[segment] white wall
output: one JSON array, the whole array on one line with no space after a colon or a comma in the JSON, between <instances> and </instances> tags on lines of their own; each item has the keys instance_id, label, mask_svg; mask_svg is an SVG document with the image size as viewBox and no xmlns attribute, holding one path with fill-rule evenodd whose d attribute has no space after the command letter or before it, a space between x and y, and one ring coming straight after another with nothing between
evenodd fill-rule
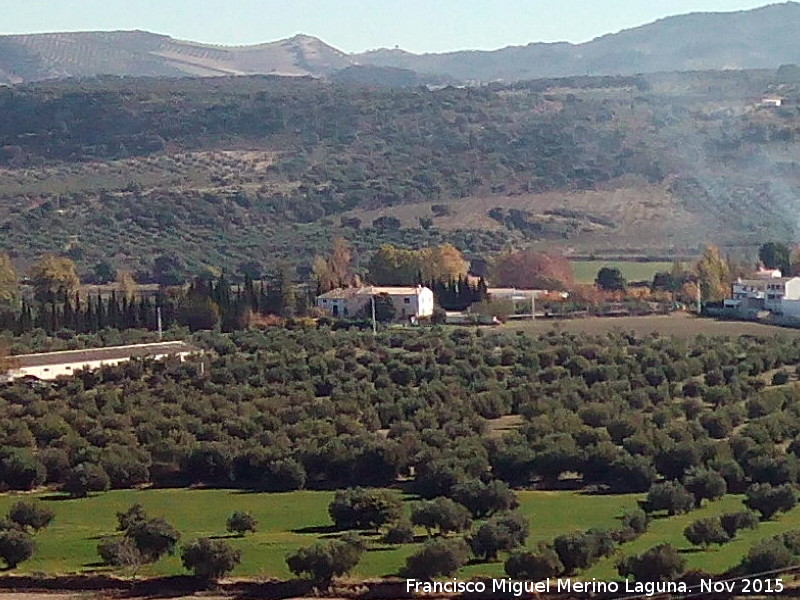
<instances>
[{"instance_id":1,"label":"white wall","mask_svg":"<svg viewBox=\"0 0 800 600\"><path fill-rule=\"evenodd\" d=\"M54 380L60 376L69 376L73 375L75 371L86 369L94 370L104 366L113 366L132 360L129 358L122 358L98 361L87 361L30 367L21 368L13 370L9 375L11 379L29 376L33 376L43 380ZM178 356L182 360L190 353L180 353L178 354L169 354L155 355L147 358L159 360L172 356Z\"/></svg>"},{"instance_id":2,"label":"white wall","mask_svg":"<svg viewBox=\"0 0 800 600\"><path fill-rule=\"evenodd\" d=\"M785 284L785 298L789 300L800 300L800 278L794 277L794 278L787 280Z\"/></svg>"}]
</instances>

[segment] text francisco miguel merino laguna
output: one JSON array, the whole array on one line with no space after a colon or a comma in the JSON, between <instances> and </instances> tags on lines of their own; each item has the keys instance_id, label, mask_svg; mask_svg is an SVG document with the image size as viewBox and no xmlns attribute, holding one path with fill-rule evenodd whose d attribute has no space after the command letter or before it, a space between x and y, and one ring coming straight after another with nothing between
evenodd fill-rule
<instances>
[{"instance_id":1,"label":"text francisco miguel merino laguna","mask_svg":"<svg viewBox=\"0 0 800 600\"><path fill-rule=\"evenodd\" d=\"M548 593L632 593L648 596L669 593L686 593L690 590L686 582L654 582L611 581L560 579L548 579L540 581L522 581L509 578L502 578L480 581L464 581L456 579L444 581L429 581L413 579L406 579L406 592L420 594L471 594L494 593L509 594L515 597L520 597L525 594ZM738 581L718 581L709 579L699 581L696 591L707 593L739 592L744 594L761 593L778 593L783 591L782 579L746 579Z\"/></svg>"}]
</instances>

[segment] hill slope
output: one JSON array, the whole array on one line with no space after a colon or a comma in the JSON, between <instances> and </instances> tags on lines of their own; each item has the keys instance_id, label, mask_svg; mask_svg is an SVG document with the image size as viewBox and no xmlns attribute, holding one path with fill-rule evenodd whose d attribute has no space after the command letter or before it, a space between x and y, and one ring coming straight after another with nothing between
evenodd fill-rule
<instances>
[{"instance_id":1,"label":"hill slope","mask_svg":"<svg viewBox=\"0 0 800 600\"><path fill-rule=\"evenodd\" d=\"M800 112L800 67L774 71L693 72L630 77L576 77L479 88L413 88L379 89L312 79L257 76L163 80L109 78L28 84L0 89L0 177L0 245L24 264L44 252L63 252L77 259L85 271L102 258L134 270L148 270L160 254L177 254L192 271L206 264L234 271L246 260L273 265L280 257L305 266L336 235L346 236L364 253L387 241L413 247L450 242L472 255L487 255L510 246L539 246L586 254L657 256L694 254L707 241L753 248L767 239L800 239ZM777 94L788 98L782 107L761 105L762 96Z\"/></svg>"},{"instance_id":2,"label":"hill slope","mask_svg":"<svg viewBox=\"0 0 800 600\"><path fill-rule=\"evenodd\" d=\"M130 76L207 76L263 74L323 77L347 69L344 80L387 85L425 83L511 81L560 76L649 73L680 70L776 68L783 64L800 63L800 3L788 2L753 10L728 13L696 13L663 19L650 24L597 38L584 44L538 43L492 51L470 51L417 55L399 50L380 50L354 55L346 54L313 37L300 35L284 40L252 46L226 47L176 40L166 36L137 31L70 33L0 36L0 83L17 83L73 76L119 75ZM396 68L435 76L439 79L419 79ZM364 69L368 66L395 69L383 72Z\"/></svg>"},{"instance_id":3,"label":"hill slope","mask_svg":"<svg viewBox=\"0 0 800 600\"><path fill-rule=\"evenodd\" d=\"M352 60L345 54L312 37L299 35L289 39L254 46L234 47L214 46L176 40L166 36L137 31L60 33L10 36L0 36L0 83L16 83L63 77L77 77L103 75L146 76L206 76L264 74L291 76L321 76L352 66Z\"/></svg>"},{"instance_id":4,"label":"hill slope","mask_svg":"<svg viewBox=\"0 0 800 600\"><path fill-rule=\"evenodd\" d=\"M416 55L398 50L379 50L354 56L362 64L398 67L474 81L515 80L574 75L629 74L684 70L775 68L783 64L800 62L800 38L796 33L800 27L800 3L788 2L752 10L729 13L698 13L666 18L647 25L604 36L583 44L554 43L550 44L538 43L492 51L464 51L441 54Z\"/></svg>"}]
</instances>

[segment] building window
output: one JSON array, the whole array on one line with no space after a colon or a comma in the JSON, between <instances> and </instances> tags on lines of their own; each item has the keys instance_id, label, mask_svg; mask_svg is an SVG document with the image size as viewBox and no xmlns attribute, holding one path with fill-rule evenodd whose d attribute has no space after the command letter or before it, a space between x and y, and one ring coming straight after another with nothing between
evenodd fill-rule
<instances>
[{"instance_id":1,"label":"building window","mask_svg":"<svg viewBox=\"0 0 800 600\"><path fill-rule=\"evenodd\" d=\"M407 297L405 298L404 299L404 304L410 304L411 299Z\"/></svg>"}]
</instances>

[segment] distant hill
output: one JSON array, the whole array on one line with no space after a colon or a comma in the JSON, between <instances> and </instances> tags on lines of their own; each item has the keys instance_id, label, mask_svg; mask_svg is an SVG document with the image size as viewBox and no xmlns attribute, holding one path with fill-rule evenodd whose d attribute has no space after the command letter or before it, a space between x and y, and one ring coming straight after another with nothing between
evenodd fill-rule
<instances>
[{"instance_id":1,"label":"distant hill","mask_svg":"<svg viewBox=\"0 0 800 600\"><path fill-rule=\"evenodd\" d=\"M383 242L412 247L451 243L473 257L488 257L509 247L534 247L583 255L665 257L695 255L710 240L741 256L767 240L800 241L800 68L557 78L487 86L426 88L398 69L345 69L339 86L309 77L130 78L112 77L31 83L0 88L0 245L23 267L44 252L66 253L88 274L102 259L135 272L147 273L160 255L179 257L187 273L213 267L232 273L251 261L270 267L285 259L305 272L334 235L348 238L362 261ZM780 96L781 106L763 100Z\"/></svg>"},{"instance_id":2,"label":"distant hill","mask_svg":"<svg viewBox=\"0 0 800 600\"><path fill-rule=\"evenodd\" d=\"M697 70L775 68L783 64L800 63L800 3L789 2L747 11L727 13L696 13L662 19L650 24L601 37L583 44L535 43L492 51L467 51L418 55L400 50L383 49L350 56L314 37L303 35L255 46L227 47L176 40L167 36L138 31L64 33L0 36L0 83L12 84L56 78L104 75L181 77L185 76L272 75L325 77L344 71L339 80L378 85L406 85L466 82L517 81L546 77L629 74Z\"/></svg>"},{"instance_id":3,"label":"distant hill","mask_svg":"<svg viewBox=\"0 0 800 600\"><path fill-rule=\"evenodd\" d=\"M299 35L289 39L254 46L232 47L215 46L176 40L166 36L138 31L65 33L0 36L0 82L13 84L55 78L106 75L139 76L208 76L266 74L289 76L322 76L352 66L352 60L344 53L312 37Z\"/></svg>"},{"instance_id":4,"label":"distant hill","mask_svg":"<svg viewBox=\"0 0 800 600\"><path fill-rule=\"evenodd\" d=\"M629 74L670 71L774 68L783 64L800 62L800 3L788 2L752 10L728 13L696 13L666 18L647 25L604 36L583 44L555 43L538 43L492 51L462 51L449 53L417 55L399 50L378 50L354 56L359 63L403 68L425 73L445 75L466 81L518 80L577 75Z\"/></svg>"}]
</instances>

